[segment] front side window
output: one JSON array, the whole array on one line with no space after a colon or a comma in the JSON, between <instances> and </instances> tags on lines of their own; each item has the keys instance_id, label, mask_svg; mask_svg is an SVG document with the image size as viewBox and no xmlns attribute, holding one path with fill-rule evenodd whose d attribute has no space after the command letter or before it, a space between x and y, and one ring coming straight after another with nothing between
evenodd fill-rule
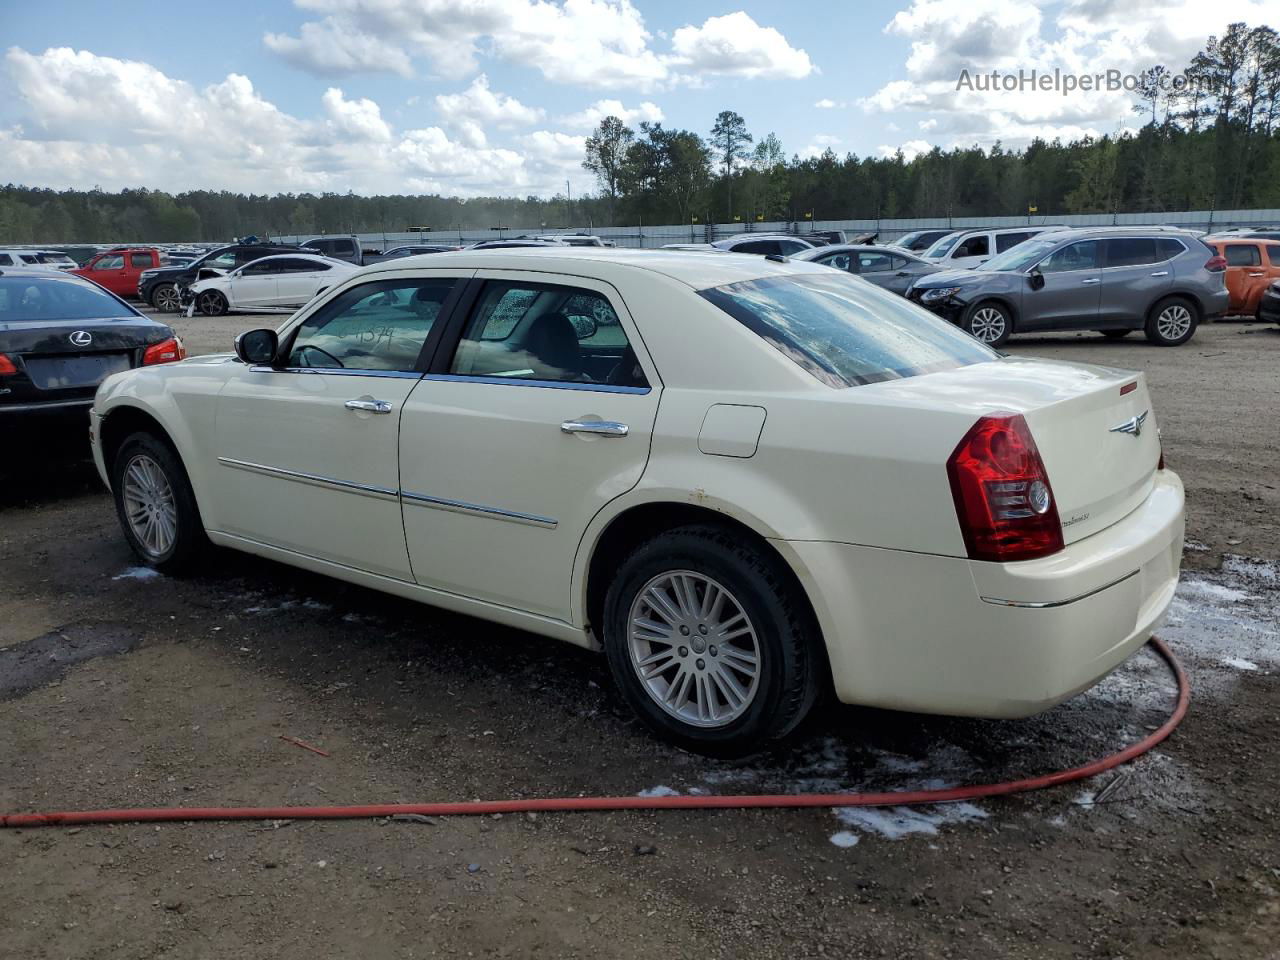
<instances>
[{"instance_id":1,"label":"front side window","mask_svg":"<svg viewBox=\"0 0 1280 960\"><path fill-rule=\"evenodd\" d=\"M929 259L941 259L951 250L960 239L963 234L951 234L936 241L925 253L925 257Z\"/></svg>"},{"instance_id":2,"label":"front side window","mask_svg":"<svg viewBox=\"0 0 1280 960\"><path fill-rule=\"evenodd\" d=\"M1228 266L1256 266L1261 265L1261 259L1260 252L1257 246L1252 244L1226 244L1225 249L1225 257Z\"/></svg>"},{"instance_id":3,"label":"front side window","mask_svg":"<svg viewBox=\"0 0 1280 960\"><path fill-rule=\"evenodd\" d=\"M95 262L92 269L96 271L101 271L118 269L122 269L124 265L124 259L123 255L109 255L101 258Z\"/></svg>"},{"instance_id":4,"label":"front side window","mask_svg":"<svg viewBox=\"0 0 1280 960\"><path fill-rule=\"evenodd\" d=\"M955 258L982 256L987 256L989 251L989 239L986 234L969 237L961 244L951 256Z\"/></svg>"},{"instance_id":5,"label":"front side window","mask_svg":"<svg viewBox=\"0 0 1280 960\"><path fill-rule=\"evenodd\" d=\"M1156 262L1156 246L1154 238L1132 237L1134 238L1110 238L1105 241L1105 266L1112 267L1147 265Z\"/></svg>"},{"instance_id":6,"label":"front side window","mask_svg":"<svg viewBox=\"0 0 1280 960\"><path fill-rule=\"evenodd\" d=\"M348 289L302 323L291 347L288 366L298 368L339 368L363 370L411 372L417 368L420 355L446 300L458 281L451 278L378 280Z\"/></svg>"},{"instance_id":7,"label":"front side window","mask_svg":"<svg viewBox=\"0 0 1280 960\"><path fill-rule=\"evenodd\" d=\"M1053 253L1040 264L1040 272L1045 273L1053 273L1097 269L1098 240L1086 240L1069 244Z\"/></svg>"},{"instance_id":8,"label":"front side window","mask_svg":"<svg viewBox=\"0 0 1280 960\"><path fill-rule=\"evenodd\" d=\"M0 265L13 265L13 261L12 256L6 253L0 253Z\"/></svg>"},{"instance_id":9,"label":"front side window","mask_svg":"<svg viewBox=\"0 0 1280 960\"><path fill-rule=\"evenodd\" d=\"M851 269L852 259L852 255L848 252L842 252L818 258L817 262L838 269L847 271Z\"/></svg>"},{"instance_id":10,"label":"front side window","mask_svg":"<svg viewBox=\"0 0 1280 960\"><path fill-rule=\"evenodd\" d=\"M299 258L287 258L276 261L276 272L283 273L310 273L328 271L331 265L318 261L306 260Z\"/></svg>"},{"instance_id":11,"label":"front side window","mask_svg":"<svg viewBox=\"0 0 1280 960\"><path fill-rule=\"evenodd\" d=\"M450 371L454 375L634 387L648 386L612 304L604 294L585 289L542 283L491 281L485 285L452 360Z\"/></svg>"},{"instance_id":12,"label":"front side window","mask_svg":"<svg viewBox=\"0 0 1280 960\"><path fill-rule=\"evenodd\" d=\"M908 377L997 359L999 354L945 321L898 298L887 299L848 276L833 271L822 275L807 274L756 279L700 291L700 295L734 318L823 383L838 388Z\"/></svg>"},{"instance_id":13,"label":"front side window","mask_svg":"<svg viewBox=\"0 0 1280 960\"><path fill-rule=\"evenodd\" d=\"M211 258L201 261L199 265L201 267L224 270L229 270L235 267L237 263L237 255L235 250L230 250ZM240 260L241 264L248 261Z\"/></svg>"},{"instance_id":14,"label":"front side window","mask_svg":"<svg viewBox=\"0 0 1280 960\"><path fill-rule=\"evenodd\" d=\"M996 240L996 249L999 254L1005 251L1030 238L1033 234L1029 232L1017 232L997 235Z\"/></svg>"}]
</instances>

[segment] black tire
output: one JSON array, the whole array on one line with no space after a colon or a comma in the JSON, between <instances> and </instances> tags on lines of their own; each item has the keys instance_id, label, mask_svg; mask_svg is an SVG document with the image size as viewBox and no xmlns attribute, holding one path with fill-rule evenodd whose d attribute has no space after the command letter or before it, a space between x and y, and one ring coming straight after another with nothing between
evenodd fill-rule
<instances>
[{"instance_id":1,"label":"black tire","mask_svg":"<svg viewBox=\"0 0 1280 960\"><path fill-rule=\"evenodd\" d=\"M156 286L151 292L150 301L152 307L162 312L169 313L177 313L181 308L180 296L175 283L163 283Z\"/></svg>"},{"instance_id":2,"label":"black tire","mask_svg":"<svg viewBox=\"0 0 1280 960\"><path fill-rule=\"evenodd\" d=\"M721 528L696 524L662 533L642 545L621 563L605 598L603 642L613 679L632 708L657 735L691 751L723 758L737 758L765 749L793 731L810 711L821 693L826 661L819 632L810 609L779 558ZM665 709L642 677L631 652L630 622L643 590L670 572L685 572L708 578L731 595L726 601L745 615L754 635L758 656L756 678L740 714L720 725L702 726L684 720ZM670 667L668 690L680 684L678 670L684 669L697 681L700 700L704 689L730 709L728 697L713 691L712 672L723 676L730 659L710 661L717 653L714 632L704 639L693 634L686 649L672 625L673 644L657 640L675 654L684 649L682 664ZM729 648L729 641L722 639L721 651Z\"/></svg>"},{"instance_id":3,"label":"black tire","mask_svg":"<svg viewBox=\"0 0 1280 960\"><path fill-rule=\"evenodd\" d=\"M1098 332L1109 339L1118 340L1127 337L1133 330L1112 330L1102 330Z\"/></svg>"},{"instance_id":4,"label":"black tire","mask_svg":"<svg viewBox=\"0 0 1280 960\"><path fill-rule=\"evenodd\" d=\"M216 290L206 290L196 295L196 306L198 311L207 316L221 316L227 313L229 306L226 297L220 292Z\"/></svg>"},{"instance_id":5,"label":"black tire","mask_svg":"<svg viewBox=\"0 0 1280 960\"><path fill-rule=\"evenodd\" d=\"M1008 309L998 302L987 300L972 304L965 311L960 324L965 331L989 346L998 347L1007 342L1013 330L1013 319Z\"/></svg>"},{"instance_id":6,"label":"black tire","mask_svg":"<svg viewBox=\"0 0 1280 960\"><path fill-rule=\"evenodd\" d=\"M1187 342L1194 336L1200 319L1198 307L1191 301L1181 296L1170 296L1162 299L1155 303L1149 312L1145 327L1145 335L1151 343L1162 346L1177 346ZM1180 332L1171 336L1170 327Z\"/></svg>"},{"instance_id":7,"label":"black tire","mask_svg":"<svg viewBox=\"0 0 1280 960\"><path fill-rule=\"evenodd\" d=\"M176 452L163 440L150 432L138 432L126 437L110 466L111 483L118 518L126 539L142 563L170 575L189 572L197 566L209 546L193 491L186 471ZM129 506L126 502L126 483L128 470L143 457L162 474L171 494L175 531L168 546L158 551L143 540L129 519Z\"/></svg>"}]
</instances>

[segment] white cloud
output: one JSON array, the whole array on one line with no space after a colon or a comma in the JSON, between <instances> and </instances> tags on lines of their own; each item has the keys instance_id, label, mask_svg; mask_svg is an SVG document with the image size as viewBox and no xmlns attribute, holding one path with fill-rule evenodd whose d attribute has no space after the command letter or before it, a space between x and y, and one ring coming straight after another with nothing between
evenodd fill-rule
<instances>
[{"instance_id":1,"label":"white cloud","mask_svg":"<svg viewBox=\"0 0 1280 960\"><path fill-rule=\"evenodd\" d=\"M684 83L695 84L710 76L763 77L805 77L816 70L805 51L793 48L778 30L758 24L743 11L706 19L700 26L684 25L671 34L669 53L655 50L641 13L630 0L295 0L295 5L322 17L303 24L297 36L269 33L263 37L266 47L299 66L322 75L358 71L410 73L414 58L425 57L440 73L455 74L474 71L481 51L505 61L539 70L548 81L592 87L647 91Z\"/></svg>"},{"instance_id":2,"label":"white cloud","mask_svg":"<svg viewBox=\"0 0 1280 960\"><path fill-rule=\"evenodd\" d=\"M1209 32L1235 20L1265 23L1268 13L1262 0L1224 0L1213 7L1211 24L1201 0L1066 0L1060 5L1034 4L1012 5L999 0L915 0L891 19L884 31L910 40L910 52L904 63L906 79L891 80L857 103L866 111L898 114L914 110L928 114L917 126L943 146L989 145L998 140L1017 147L1033 137L1070 139L1119 132L1132 127L1134 95L1127 91L1077 91L1064 96L1060 91L956 89L962 69L971 74L1026 71L1098 74L1111 69L1134 74L1160 63L1178 70L1205 44Z\"/></svg>"},{"instance_id":3,"label":"white cloud","mask_svg":"<svg viewBox=\"0 0 1280 960\"><path fill-rule=\"evenodd\" d=\"M827 134L815 134L807 145L797 153L803 159L810 159L820 156L827 151L842 143L841 138Z\"/></svg>"},{"instance_id":4,"label":"white cloud","mask_svg":"<svg viewBox=\"0 0 1280 960\"><path fill-rule=\"evenodd\" d=\"M583 137L543 130L509 146L489 144L479 121L462 116L466 112L498 127L507 120L538 119L541 114L474 83L469 93L481 92L453 111L454 130L432 127L395 130L374 100L348 97L336 86L321 95L314 118L303 118L283 112L261 96L247 77L235 74L199 90L148 65L60 47L36 54L12 47L4 62L16 104L26 114L18 125L0 129L0 149L7 179L35 186L117 189L133 185L173 191L202 188L258 192L439 192L456 195L549 195L561 191L566 177L580 178Z\"/></svg>"},{"instance_id":5,"label":"white cloud","mask_svg":"<svg viewBox=\"0 0 1280 960\"><path fill-rule=\"evenodd\" d=\"M877 153L884 158L893 157L898 151L902 152L905 160L909 161L922 154L927 153L934 148L925 140L917 139L909 141L898 146L880 145L877 149Z\"/></svg>"},{"instance_id":6,"label":"white cloud","mask_svg":"<svg viewBox=\"0 0 1280 960\"><path fill-rule=\"evenodd\" d=\"M595 128L605 116L616 116L629 126L633 126L641 122L659 123L665 119L663 111L657 104L644 100L633 109L625 107L622 101L614 99L603 99L597 101L582 111L563 117L561 121L567 126L577 129Z\"/></svg>"},{"instance_id":7,"label":"white cloud","mask_svg":"<svg viewBox=\"0 0 1280 960\"><path fill-rule=\"evenodd\" d=\"M845 103L835 101L829 98L822 98L814 103L814 107L820 109L838 109L843 107Z\"/></svg>"},{"instance_id":8,"label":"white cloud","mask_svg":"<svg viewBox=\"0 0 1280 960\"><path fill-rule=\"evenodd\" d=\"M527 106L511 96L490 91L487 76L481 73L463 93L437 95L434 100L438 110L446 122L468 121L501 127L512 127L530 125L542 119L544 110Z\"/></svg>"}]
</instances>

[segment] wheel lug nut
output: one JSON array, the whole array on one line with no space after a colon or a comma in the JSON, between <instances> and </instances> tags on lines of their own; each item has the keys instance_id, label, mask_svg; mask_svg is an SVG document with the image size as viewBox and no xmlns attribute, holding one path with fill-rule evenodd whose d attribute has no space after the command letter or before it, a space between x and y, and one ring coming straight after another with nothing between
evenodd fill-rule
<instances>
[{"instance_id":1,"label":"wheel lug nut","mask_svg":"<svg viewBox=\"0 0 1280 960\"><path fill-rule=\"evenodd\" d=\"M713 657L718 656L718 649L715 645L709 646L709 654Z\"/></svg>"},{"instance_id":2,"label":"wheel lug nut","mask_svg":"<svg viewBox=\"0 0 1280 960\"><path fill-rule=\"evenodd\" d=\"M689 651L687 647L681 646L678 652L681 657L686 657L689 655Z\"/></svg>"},{"instance_id":3,"label":"wheel lug nut","mask_svg":"<svg viewBox=\"0 0 1280 960\"><path fill-rule=\"evenodd\" d=\"M691 633L689 627L685 625L681 625L679 629L681 635L687 636Z\"/></svg>"},{"instance_id":4,"label":"wheel lug nut","mask_svg":"<svg viewBox=\"0 0 1280 960\"><path fill-rule=\"evenodd\" d=\"M708 628L706 624L700 624L698 627L699 632L703 635L706 635L708 632Z\"/></svg>"},{"instance_id":5,"label":"wheel lug nut","mask_svg":"<svg viewBox=\"0 0 1280 960\"><path fill-rule=\"evenodd\" d=\"M701 670L705 669L705 662L703 659L699 658L696 662L697 669Z\"/></svg>"}]
</instances>

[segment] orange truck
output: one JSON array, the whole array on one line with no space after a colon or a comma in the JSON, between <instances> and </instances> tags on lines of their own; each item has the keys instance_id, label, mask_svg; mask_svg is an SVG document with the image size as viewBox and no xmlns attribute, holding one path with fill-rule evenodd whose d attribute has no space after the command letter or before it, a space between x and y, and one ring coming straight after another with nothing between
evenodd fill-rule
<instances>
[{"instance_id":1,"label":"orange truck","mask_svg":"<svg viewBox=\"0 0 1280 960\"><path fill-rule=\"evenodd\" d=\"M1226 260L1225 281L1229 296L1228 314L1256 316L1260 313L1260 303L1264 293L1271 284L1280 279L1280 240L1220 236L1204 238L1204 242Z\"/></svg>"}]
</instances>

